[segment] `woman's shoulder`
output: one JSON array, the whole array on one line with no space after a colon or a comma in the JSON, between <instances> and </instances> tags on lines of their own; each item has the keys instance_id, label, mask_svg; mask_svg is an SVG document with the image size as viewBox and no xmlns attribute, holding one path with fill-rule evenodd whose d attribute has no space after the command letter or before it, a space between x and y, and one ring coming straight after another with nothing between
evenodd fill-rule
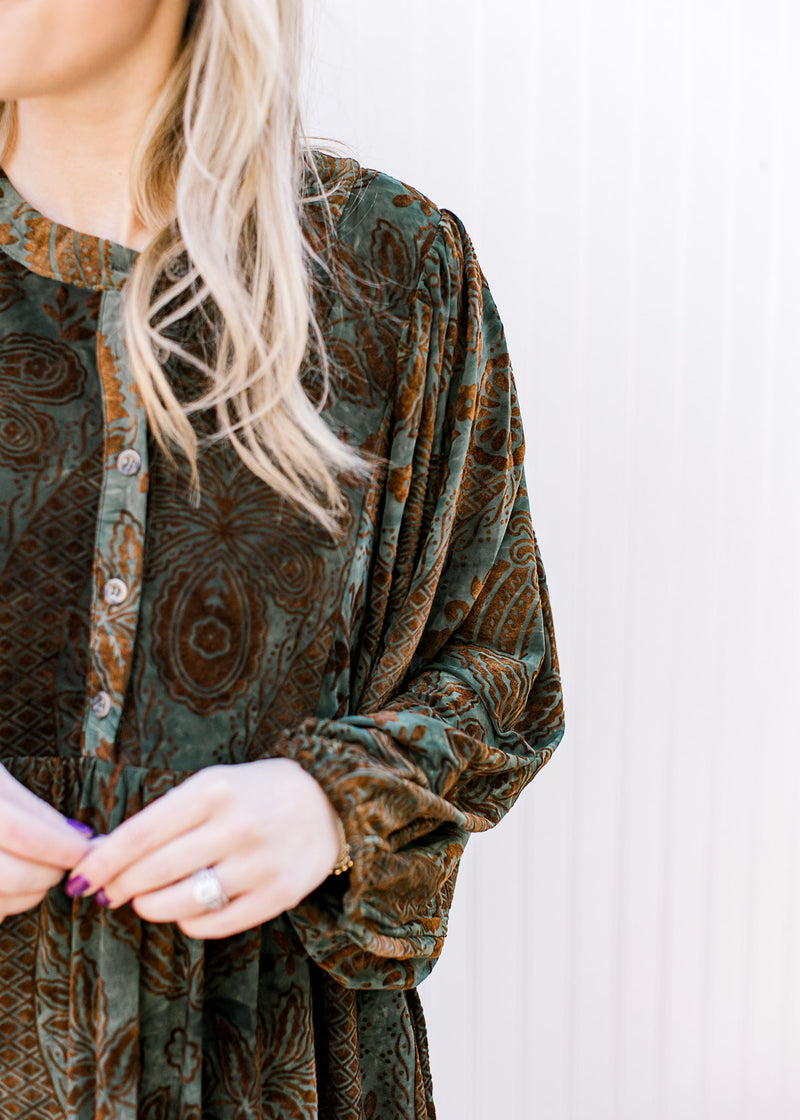
<instances>
[{"instance_id":1,"label":"woman's shoulder","mask_svg":"<svg viewBox=\"0 0 800 1120\"><path fill-rule=\"evenodd\" d=\"M442 227L459 222L453 214L437 205L422 192L388 173L360 164L357 160L316 149L312 152L317 176L317 189L327 199L328 229L334 232L335 249L339 257L343 254L354 264L356 257L368 272L378 273L383 281L392 280L401 288L413 287Z\"/></svg>"},{"instance_id":2,"label":"woman's shoulder","mask_svg":"<svg viewBox=\"0 0 800 1120\"><path fill-rule=\"evenodd\" d=\"M356 216L360 222L372 216L377 220L406 215L412 223L438 224L443 213L429 197L403 181L385 172L361 164L355 159L320 149L313 149L310 154L320 184L327 196L334 224L338 226L349 217Z\"/></svg>"}]
</instances>

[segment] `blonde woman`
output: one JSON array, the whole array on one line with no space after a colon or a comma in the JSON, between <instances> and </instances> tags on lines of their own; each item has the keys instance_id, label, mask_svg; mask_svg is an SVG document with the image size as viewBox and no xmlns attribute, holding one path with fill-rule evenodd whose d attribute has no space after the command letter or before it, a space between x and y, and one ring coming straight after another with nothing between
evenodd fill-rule
<instances>
[{"instance_id":1,"label":"blonde woman","mask_svg":"<svg viewBox=\"0 0 800 1120\"><path fill-rule=\"evenodd\" d=\"M458 863L469 834L493 826L556 747L562 731L561 697L545 582L532 532L522 464L523 440L502 327L459 219L389 177L305 147L296 104L302 11L294 0L5 0L0 6L0 696L0 1117L216 1120L261 1117L419 1119L434 1115L423 1018L415 989L441 952Z\"/></svg>"}]
</instances>

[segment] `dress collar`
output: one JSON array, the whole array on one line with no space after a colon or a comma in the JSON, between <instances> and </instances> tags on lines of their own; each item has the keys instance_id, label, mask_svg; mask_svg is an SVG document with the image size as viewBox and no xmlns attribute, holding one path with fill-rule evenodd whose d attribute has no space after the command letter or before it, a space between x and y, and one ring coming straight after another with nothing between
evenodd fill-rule
<instances>
[{"instance_id":1,"label":"dress collar","mask_svg":"<svg viewBox=\"0 0 800 1120\"><path fill-rule=\"evenodd\" d=\"M94 290L121 289L130 274L138 255L136 250L97 236L76 231L42 215L23 199L0 167L0 250L38 275ZM327 214L335 227L358 177L359 167L356 161L317 150L313 154L327 204ZM307 210L303 218L312 228L321 219ZM307 178L308 188L313 196L317 191L317 184Z\"/></svg>"}]
</instances>

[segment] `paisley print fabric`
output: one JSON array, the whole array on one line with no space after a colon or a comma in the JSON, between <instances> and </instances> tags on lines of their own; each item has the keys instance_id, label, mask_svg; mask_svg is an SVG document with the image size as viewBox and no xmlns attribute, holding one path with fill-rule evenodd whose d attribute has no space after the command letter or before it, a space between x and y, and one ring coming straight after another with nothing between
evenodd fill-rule
<instances>
[{"instance_id":1,"label":"paisley print fabric","mask_svg":"<svg viewBox=\"0 0 800 1120\"><path fill-rule=\"evenodd\" d=\"M193 941L172 925L143 923L129 906L111 912L54 888L38 908L0 923L0 1120L24 1114L73 1120L268 1120L430 1120L434 1113L424 1022L416 989L441 953L461 854L470 834L494 826L553 752L563 732L561 693L546 582L530 520L519 412L503 329L468 236L455 216L389 176L318 153L334 230L327 237L320 202L309 199L304 210L308 237L322 253L315 270L316 311L334 369L325 400L311 351L302 377L332 431L376 458L368 483L344 479L348 510L342 537L333 542L248 473L228 446L214 443L200 458L201 502L191 504L186 479L154 446L131 374L122 331L122 303L135 252L56 225L31 209L0 174L0 762L38 796L103 833L204 766L280 756L293 758L321 783L344 822L355 865L274 921L222 941ZM164 366L179 399L196 393L193 371L170 357ZM183 340L202 345L203 323L183 323Z\"/></svg>"}]
</instances>

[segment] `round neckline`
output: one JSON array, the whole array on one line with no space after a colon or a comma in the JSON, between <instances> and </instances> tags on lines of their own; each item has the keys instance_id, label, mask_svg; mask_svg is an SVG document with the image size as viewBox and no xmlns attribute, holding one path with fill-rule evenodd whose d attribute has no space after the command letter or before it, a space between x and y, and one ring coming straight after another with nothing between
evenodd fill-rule
<instances>
[{"instance_id":1,"label":"round neckline","mask_svg":"<svg viewBox=\"0 0 800 1120\"><path fill-rule=\"evenodd\" d=\"M97 291L121 289L132 272L140 251L108 239L75 230L41 214L19 194L1 166L0 168L0 253L14 259L31 272L46 278ZM354 195L356 183L365 174L375 174L353 159L320 149L311 149L309 153L316 167L316 178L310 169L306 171L311 196L317 196L317 182L322 182L326 211L333 226L337 226L344 210ZM314 222L314 215L309 211L304 220Z\"/></svg>"},{"instance_id":2,"label":"round neckline","mask_svg":"<svg viewBox=\"0 0 800 1120\"><path fill-rule=\"evenodd\" d=\"M138 250L98 236L75 230L43 215L22 198L4 171L0 167L0 250L40 276L94 290L119 290L128 278L139 254Z\"/></svg>"}]
</instances>

